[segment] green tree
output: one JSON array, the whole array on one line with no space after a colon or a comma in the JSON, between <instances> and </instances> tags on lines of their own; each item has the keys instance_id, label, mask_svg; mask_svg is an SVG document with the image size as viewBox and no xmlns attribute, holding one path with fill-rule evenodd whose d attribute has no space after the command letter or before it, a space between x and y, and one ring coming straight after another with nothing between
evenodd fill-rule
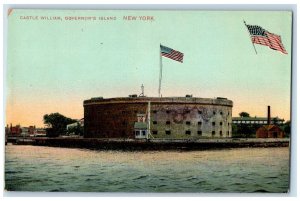
<instances>
[{"instance_id":1,"label":"green tree","mask_svg":"<svg viewBox=\"0 0 300 201\"><path fill-rule=\"evenodd\" d=\"M245 112L242 112L238 114L240 115L238 116L243 117L250 117L249 113Z\"/></svg>"},{"instance_id":2,"label":"green tree","mask_svg":"<svg viewBox=\"0 0 300 201\"><path fill-rule=\"evenodd\" d=\"M238 138L239 137L237 131L237 124L234 124L233 122L232 127L232 137L235 138L235 137Z\"/></svg>"},{"instance_id":3,"label":"green tree","mask_svg":"<svg viewBox=\"0 0 300 201\"><path fill-rule=\"evenodd\" d=\"M242 135L240 136L247 138L251 137L251 136L253 133L252 128L251 130L251 125L245 124L240 124L238 127L238 133Z\"/></svg>"},{"instance_id":4,"label":"green tree","mask_svg":"<svg viewBox=\"0 0 300 201\"><path fill-rule=\"evenodd\" d=\"M273 125L279 125L279 121L277 117L276 117L272 119L273 123Z\"/></svg>"},{"instance_id":5,"label":"green tree","mask_svg":"<svg viewBox=\"0 0 300 201\"><path fill-rule=\"evenodd\" d=\"M232 124L232 137L235 138L255 138L256 136L256 130L262 125L254 124Z\"/></svg>"},{"instance_id":6,"label":"green tree","mask_svg":"<svg viewBox=\"0 0 300 201\"><path fill-rule=\"evenodd\" d=\"M292 122L288 121L286 122L285 122L283 126L283 131L284 129L285 135L286 137L290 137L291 131L291 123Z\"/></svg>"},{"instance_id":7,"label":"green tree","mask_svg":"<svg viewBox=\"0 0 300 201\"><path fill-rule=\"evenodd\" d=\"M49 114L44 115L43 120L44 120L44 124L46 124L49 128L46 129L46 133L48 137L56 137L60 135L66 134L67 130L66 131L66 126L69 124L76 122L76 120L66 117L65 116L58 113L50 113L52 114L47 115Z\"/></svg>"}]
</instances>

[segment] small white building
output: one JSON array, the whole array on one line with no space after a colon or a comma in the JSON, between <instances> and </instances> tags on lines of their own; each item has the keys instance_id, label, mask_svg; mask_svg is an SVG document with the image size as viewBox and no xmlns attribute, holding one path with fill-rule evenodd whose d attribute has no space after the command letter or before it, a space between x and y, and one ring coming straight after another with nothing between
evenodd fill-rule
<instances>
[{"instance_id":1,"label":"small white building","mask_svg":"<svg viewBox=\"0 0 300 201\"><path fill-rule=\"evenodd\" d=\"M148 126L147 128L146 118L146 114L137 114L137 122L135 122L134 126L135 134L135 138L139 139L143 139L147 138Z\"/></svg>"},{"instance_id":2,"label":"small white building","mask_svg":"<svg viewBox=\"0 0 300 201\"><path fill-rule=\"evenodd\" d=\"M78 125L82 127L84 126L84 118L83 118L79 120L76 120L78 121L71 124L68 124L67 126L67 130L71 128L77 127Z\"/></svg>"},{"instance_id":3,"label":"small white building","mask_svg":"<svg viewBox=\"0 0 300 201\"><path fill-rule=\"evenodd\" d=\"M82 127L84 127L84 118L83 118L79 120L76 120L78 121L71 124L68 124L66 128L68 131L73 128L75 128L79 126Z\"/></svg>"},{"instance_id":4,"label":"small white building","mask_svg":"<svg viewBox=\"0 0 300 201\"><path fill-rule=\"evenodd\" d=\"M46 130L42 128L36 128L34 134L35 137L46 137Z\"/></svg>"},{"instance_id":5,"label":"small white building","mask_svg":"<svg viewBox=\"0 0 300 201\"><path fill-rule=\"evenodd\" d=\"M27 127L21 127L21 136L25 137L28 136L29 136L29 128Z\"/></svg>"}]
</instances>

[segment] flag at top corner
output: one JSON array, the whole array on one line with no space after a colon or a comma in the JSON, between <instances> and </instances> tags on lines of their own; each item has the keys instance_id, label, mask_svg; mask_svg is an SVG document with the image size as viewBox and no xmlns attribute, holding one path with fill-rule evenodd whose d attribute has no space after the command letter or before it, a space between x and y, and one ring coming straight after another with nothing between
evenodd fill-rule
<instances>
[{"instance_id":1,"label":"flag at top corner","mask_svg":"<svg viewBox=\"0 0 300 201\"><path fill-rule=\"evenodd\" d=\"M280 36L269 32L260 26L254 25L248 25L245 23L250 33L252 42L258 44L267 46L272 49L275 50L279 51L285 54L288 54L283 45Z\"/></svg>"}]
</instances>

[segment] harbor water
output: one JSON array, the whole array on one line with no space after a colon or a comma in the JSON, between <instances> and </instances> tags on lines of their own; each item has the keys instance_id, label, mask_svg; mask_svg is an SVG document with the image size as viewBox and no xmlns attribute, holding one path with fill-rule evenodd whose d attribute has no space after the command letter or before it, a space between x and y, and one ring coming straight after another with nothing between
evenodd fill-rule
<instances>
[{"instance_id":1,"label":"harbor water","mask_svg":"<svg viewBox=\"0 0 300 201\"><path fill-rule=\"evenodd\" d=\"M44 191L51 192L55 191L66 192L171 192L216 193L221 192L242 193L261 192L284 193L289 189L289 147L269 148L244 148L198 151L146 151L132 152L110 151L96 151L92 150L36 146L8 145L5 148L5 187L7 191Z\"/></svg>"}]
</instances>

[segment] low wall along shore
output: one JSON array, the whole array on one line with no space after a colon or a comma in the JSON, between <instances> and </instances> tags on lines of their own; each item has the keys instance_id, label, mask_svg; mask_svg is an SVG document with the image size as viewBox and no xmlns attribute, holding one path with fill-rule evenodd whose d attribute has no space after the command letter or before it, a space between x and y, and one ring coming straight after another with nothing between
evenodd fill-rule
<instances>
[{"instance_id":1,"label":"low wall along shore","mask_svg":"<svg viewBox=\"0 0 300 201\"><path fill-rule=\"evenodd\" d=\"M129 151L140 150L199 150L216 149L231 148L254 147L288 147L289 145L290 139L286 138L246 138L216 139L181 140L175 139L151 139L147 140L145 139L141 140L129 139L113 139L79 138L44 138L40 137L42 138L18 139L15 144L25 145L24 144L40 146L66 147L73 148L82 148L104 150L127 150Z\"/></svg>"}]
</instances>

